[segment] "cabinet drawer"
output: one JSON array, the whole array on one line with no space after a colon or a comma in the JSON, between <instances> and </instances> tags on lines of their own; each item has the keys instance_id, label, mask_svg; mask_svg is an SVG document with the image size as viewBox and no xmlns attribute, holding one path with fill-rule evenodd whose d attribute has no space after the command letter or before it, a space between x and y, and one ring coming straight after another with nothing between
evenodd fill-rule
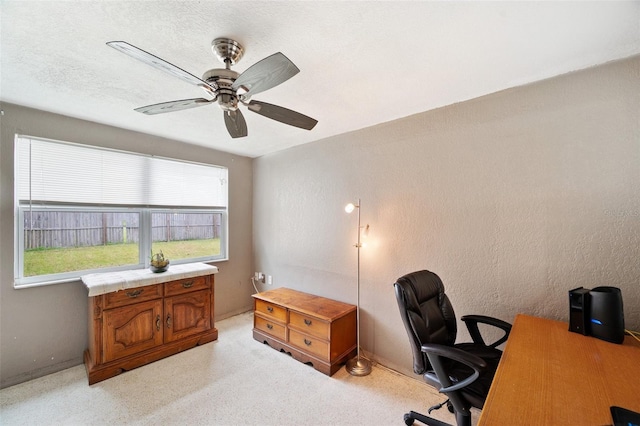
<instances>
[{"instance_id":1,"label":"cabinet drawer","mask_svg":"<svg viewBox=\"0 0 640 426\"><path fill-rule=\"evenodd\" d=\"M273 304L265 301L256 299L255 302L255 311L282 323L286 323L287 317L287 313L286 309L278 305Z\"/></svg>"},{"instance_id":2,"label":"cabinet drawer","mask_svg":"<svg viewBox=\"0 0 640 426\"><path fill-rule=\"evenodd\" d=\"M289 326L296 328L305 333L322 339L329 340L329 334L330 324L322 321L317 318L299 313L295 311L290 311Z\"/></svg>"},{"instance_id":3,"label":"cabinet drawer","mask_svg":"<svg viewBox=\"0 0 640 426\"><path fill-rule=\"evenodd\" d=\"M300 333L290 328L289 333L289 343L297 347L310 354L315 355L324 360L329 360L329 345L327 342L312 336Z\"/></svg>"},{"instance_id":4,"label":"cabinet drawer","mask_svg":"<svg viewBox=\"0 0 640 426\"><path fill-rule=\"evenodd\" d=\"M105 294L104 297L105 304L104 309L127 305L144 301L156 299L162 297L162 291L163 289L162 284L153 285L133 288Z\"/></svg>"},{"instance_id":5,"label":"cabinet drawer","mask_svg":"<svg viewBox=\"0 0 640 426\"><path fill-rule=\"evenodd\" d=\"M286 333L285 326L276 322L268 320L258 315L254 315L254 326L255 328L273 336L283 341L286 341Z\"/></svg>"},{"instance_id":6,"label":"cabinet drawer","mask_svg":"<svg viewBox=\"0 0 640 426\"><path fill-rule=\"evenodd\" d=\"M209 288L209 284L206 276L200 276L198 277L188 278L169 282L165 283L165 296L171 296L188 292L200 290Z\"/></svg>"}]
</instances>

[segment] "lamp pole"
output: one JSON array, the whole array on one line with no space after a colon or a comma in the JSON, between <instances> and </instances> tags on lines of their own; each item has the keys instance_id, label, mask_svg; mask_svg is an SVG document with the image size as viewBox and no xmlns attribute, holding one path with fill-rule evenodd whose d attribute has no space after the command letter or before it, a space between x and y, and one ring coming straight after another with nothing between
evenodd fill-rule
<instances>
[{"instance_id":1,"label":"lamp pole","mask_svg":"<svg viewBox=\"0 0 640 426\"><path fill-rule=\"evenodd\" d=\"M358 197L357 205L354 207L357 208L357 243L355 247L357 248L357 309L356 313L357 321L357 328L356 332L357 336L357 356L349 360L346 364L346 369L351 375L358 376L364 376L370 374L371 370L371 363L368 359L361 357L360 350L360 261L361 235L362 230L360 213L361 207L361 201Z\"/></svg>"}]
</instances>

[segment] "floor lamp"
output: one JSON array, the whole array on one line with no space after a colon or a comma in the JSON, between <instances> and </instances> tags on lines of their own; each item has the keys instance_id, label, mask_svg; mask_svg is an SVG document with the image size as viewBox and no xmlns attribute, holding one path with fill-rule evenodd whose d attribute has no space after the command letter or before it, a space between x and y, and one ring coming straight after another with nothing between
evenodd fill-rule
<instances>
[{"instance_id":1,"label":"floor lamp","mask_svg":"<svg viewBox=\"0 0 640 426\"><path fill-rule=\"evenodd\" d=\"M347 361L345 369L352 375L357 376L367 376L371 371L372 367L370 361L361 355L360 342L360 248L362 247L361 236L363 227L361 225L360 217L361 203L359 198L357 201L357 205L350 203L345 208L346 213L350 213L357 209L358 228L357 229L357 242L355 246L357 249L357 331L357 356ZM367 224L364 228L366 233L369 227Z\"/></svg>"}]
</instances>

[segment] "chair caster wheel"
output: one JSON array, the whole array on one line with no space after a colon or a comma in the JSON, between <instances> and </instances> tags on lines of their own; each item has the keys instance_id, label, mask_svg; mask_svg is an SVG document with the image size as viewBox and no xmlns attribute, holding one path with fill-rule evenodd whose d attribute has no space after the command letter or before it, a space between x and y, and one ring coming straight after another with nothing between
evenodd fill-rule
<instances>
[{"instance_id":1,"label":"chair caster wheel","mask_svg":"<svg viewBox=\"0 0 640 426\"><path fill-rule=\"evenodd\" d=\"M404 418L405 425L409 426L413 425L414 421L414 419L409 416L411 415L405 413Z\"/></svg>"},{"instance_id":2,"label":"chair caster wheel","mask_svg":"<svg viewBox=\"0 0 640 426\"><path fill-rule=\"evenodd\" d=\"M447 402L447 408L450 413L455 413L455 411L453 405L449 402Z\"/></svg>"}]
</instances>

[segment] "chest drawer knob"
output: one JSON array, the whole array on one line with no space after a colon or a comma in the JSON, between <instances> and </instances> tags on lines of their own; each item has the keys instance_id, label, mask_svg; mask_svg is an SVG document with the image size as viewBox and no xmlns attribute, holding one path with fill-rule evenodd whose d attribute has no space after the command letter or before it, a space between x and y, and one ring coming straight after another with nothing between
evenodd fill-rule
<instances>
[{"instance_id":1,"label":"chest drawer knob","mask_svg":"<svg viewBox=\"0 0 640 426\"><path fill-rule=\"evenodd\" d=\"M269 306L268 305L267 310L268 312L273 313L273 307Z\"/></svg>"},{"instance_id":2,"label":"chest drawer knob","mask_svg":"<svg viewBox=\"0 0 640 426\"><path fill-rule=\"evenodd\" d=\"M311 346L312 342L312 341L305 339L304 340L305 345L310 346Z\"/></svg>"},{"instance_id":3,"label":"chest drawer knob","mask_svg":"<svg viewBox=\"0 0 640 426\"><path fill-rule=\"evenodd\" d=\"M273 329L273 325L272 324L268 324L266 325L269 330L272 330Z\"/></svg>"},{"instance_id":4,"label":"chest drawer knob","mask_svg":"<svg viewBox=\"0 0 640 426\"><path fill-rule=\"evenodd\" d=\"M304 321L305 325L310 326L311 326L312 322L312 321L308 319L304 319Z\"/></svg>"},{"instance_id":5,"label":"chest drawer knob","mask_svg":"<svg viewBox=\"0 0 640 426\"><path fill-rule=\"evenodd\" d=\"M182 283L182 287L186 289L192 287L194 283L193 279L192 281L187 281Z\"/></svg>"}]
</instances>

